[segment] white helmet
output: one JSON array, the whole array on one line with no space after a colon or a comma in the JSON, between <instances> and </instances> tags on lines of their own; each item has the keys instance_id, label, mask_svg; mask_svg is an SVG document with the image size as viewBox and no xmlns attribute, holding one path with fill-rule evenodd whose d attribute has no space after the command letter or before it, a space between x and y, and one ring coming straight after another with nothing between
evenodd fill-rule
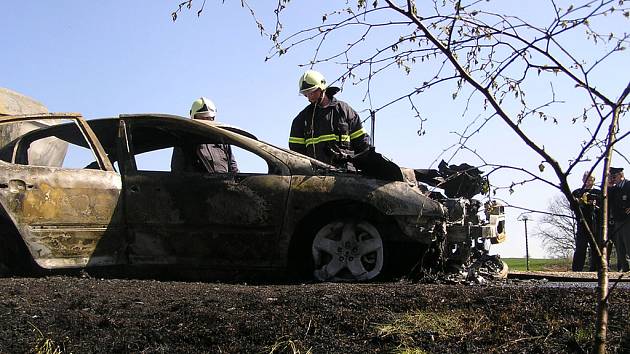
<instances>
[{"instance_id":1,"label":"white helmet","mask_svg":"<svg viewBox=\"0 0 630 354\"><path fill-rule=\"evenodd\" d=\"M300 78L298 84L299 89L299 93L303 95L311 92L317 89L326 90L327 86L325 77L320 73L314 70L307 70Z\"/></svg>"},{"instance_id":2,"label":"white helmet","mask_svg":"<svg viewBox=\"0 0 630 354\"><path fill-rule=\"evenodd\" d=\"M215 104L209 99L205 97L201 97L193 102L190 111L191 118L195 118L196 114L198 118L209 118L213 119L216 117L217 111Z\"/></svg>"}]
</instances>

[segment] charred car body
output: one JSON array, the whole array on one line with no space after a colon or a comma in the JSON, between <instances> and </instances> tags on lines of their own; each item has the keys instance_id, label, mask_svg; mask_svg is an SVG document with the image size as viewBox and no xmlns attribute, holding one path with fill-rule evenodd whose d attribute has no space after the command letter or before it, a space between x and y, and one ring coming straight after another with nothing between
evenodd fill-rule
<instances>
[{"instance_id":1,"label":"charred car body","mask_svg":"<svg viewBox=\"0 0 630 354\"><path fill-rule=\"evenodd\" d=\"M136 276L162 276L193 279L238 279L265 276L273 277L300 276L326 281L363 281L389 275L402 275L422 269L449 266L463 267L487 251L488 243L501 242L505 236L503 209L495 204L483 205L472 197L481 191L483 178L473 167L450 172L451 166L441 165L439 170L400 169L400 174L387 180L344 171L297 153L265 143L245 131L216 122L200 121L167 115L124 115L114 118L85 121L78 113L0 117L0 128L35 120L56 122L25 133L0 148L0 270L5 273L42 272L46 273L73 270ZM193 153L199 144L231 144L241 168L251 159L260 170L213 174L177 171L151 165L155 160L168 162L174 148ZM34 148L43 144L66 145L64 160L45 163L32 157ZM446 193L429 191L439 185Z\"/></svg>"}]
</instances>

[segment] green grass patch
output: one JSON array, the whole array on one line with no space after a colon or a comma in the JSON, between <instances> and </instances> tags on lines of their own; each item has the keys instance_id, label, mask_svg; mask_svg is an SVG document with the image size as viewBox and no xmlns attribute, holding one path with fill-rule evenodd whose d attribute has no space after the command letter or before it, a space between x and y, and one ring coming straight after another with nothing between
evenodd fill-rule
<instances>
[{"instance_id":1,"label":"green grass patch","mask_svg":"<svg viewBox=\"0 0 630 354\"><path fill-rule=\"evenodd\" d=\"M35 346L31 351L32 353L37 354L62 354L66 351L53 340L53 339L45 337L43 333L36 326L29 322L33 329L37 334L37 338Z\"/></svg>"},{"instance_id":2,"label":"green grass patch","mask_svg":"<svg viewBox=\"0 0 630 354\"><path fill-rule=\"evenodd\" d=\"M417 346L425 341L433 341L442 338L457 336L470 332L470 328L478 327L485 317L481 314L477 314L472 311L460 311L456 310L442 311L435 311L416 311L402 314L388 323L382 324L376 326L377 337L391 340L397 344L397 348L396 353L416 353L418 354L426 352Z\"/></svg>"},{"instance_id":3,"label":"green grass patch","mask_svg":"<svg viewBox=\"0 0 630 354\"><path fill-rule=\"evenodd\" d=\"M563 258L559 259L535 259L529 258L529 271L569 271L571 268L571 260ZM525 258L500 258L507 263L510 270L525 271L527 270L527 264Z\"/></svg>"}]
</instances>

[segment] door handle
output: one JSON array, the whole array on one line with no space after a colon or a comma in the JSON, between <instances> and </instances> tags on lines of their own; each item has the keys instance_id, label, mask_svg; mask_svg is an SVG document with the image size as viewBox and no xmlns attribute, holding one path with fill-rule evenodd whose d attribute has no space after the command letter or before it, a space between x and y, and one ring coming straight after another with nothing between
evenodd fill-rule
<instances>
[{"instance_id":1,"label":"door handle","mask_svg":"<svg viewBox=\"0 0 630 354\"><path fill-rule=\"evenodd\" d=\"M10 192L14 193L18 193L23 192L27 189L27 185L24 180L16 179L10 179L8 183L8 187ZM4 184L1 186L5 186Z\"/></svg>"}]
</instances>

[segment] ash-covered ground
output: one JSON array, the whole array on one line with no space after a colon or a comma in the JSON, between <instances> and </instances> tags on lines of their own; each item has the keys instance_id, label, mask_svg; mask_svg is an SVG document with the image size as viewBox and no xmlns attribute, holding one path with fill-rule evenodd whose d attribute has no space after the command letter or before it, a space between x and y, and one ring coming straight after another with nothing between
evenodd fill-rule
<instances>
[{"instance_id":1,"label":"ash-covered ground","mask_svg":"<svg viewBox=\"0 0 630 354\"><path fill-rule=\"evenodd\" d=\"M0 353L52 352L78 353L344 353L393 352L407 350L432 353L576 353L588 351L593 342L596 313L596 287L553 287L541 281L507 281L483 285L435 284L400 282L365 284L242 284L102 279L63 276L38 278L0 278ZM608 350L613 353L630 352L630 289L623 287L611 291L609 305Z\"/></svg>"}]
</instances>

